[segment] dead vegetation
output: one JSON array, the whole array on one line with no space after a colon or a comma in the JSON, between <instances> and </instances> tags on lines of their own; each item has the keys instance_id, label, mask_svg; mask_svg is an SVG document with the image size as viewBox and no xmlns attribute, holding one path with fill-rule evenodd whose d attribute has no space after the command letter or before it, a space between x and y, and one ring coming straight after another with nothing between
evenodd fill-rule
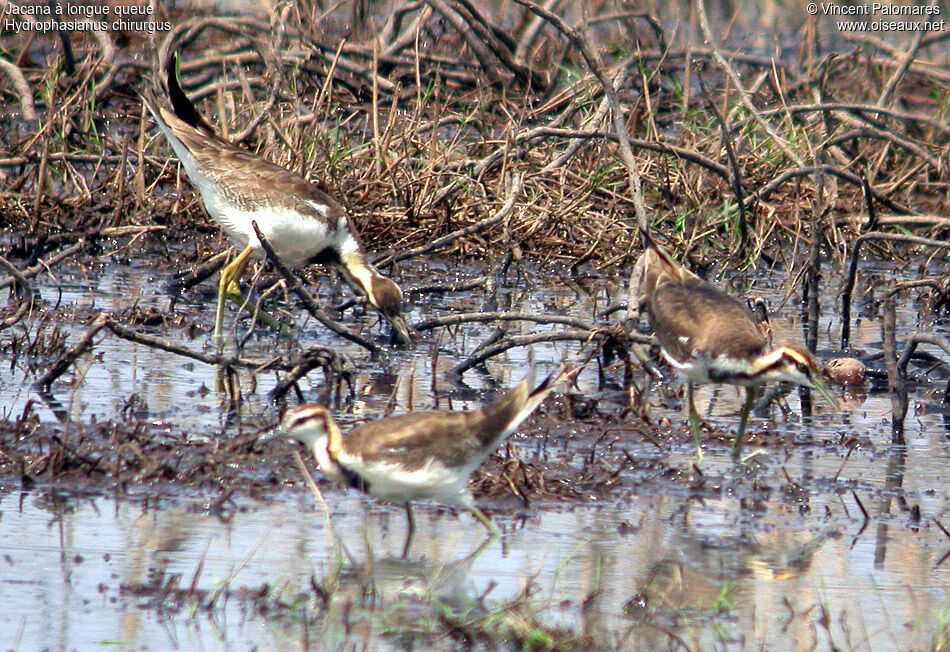
<instances>
[{"instance_id":1,"label":"dead vegetation","mask_svg":"<svg viewBox=\"0 0 950 652\"><path fill-rule=\"evenodd\" d=\"M442 341L452 339L462 324L491 324L496 330L452 369L456 375L481 367L492 355L536 341L575 340L600 353L601 380L615 390L595 396L564 395L525 427L527 439L496 452L472 480L480 502L509 514L534 503L578 504L635 493L642 485L684 496L684 503L739 494L750 521L774 503L807 510L811 490L787 474L767 478L753 470L720 474L666 456L672 445L692 441L680 425L652 417L638 402L640 370L626 351L649 340L609 319L625 306L612 302L588 319L529 313L503 301L498 288L558 281L573 287L614 277L621 286L640 251L636 227L646 219L693 267L759 267L787 273L789 289L815 318L818 291L842 291L842 350L850 345L851 312L884 316L884 352L870 373L891 382L896 442L907 410L908 362L913 352L930 369L946 363L920 354L923 344L948 351L945 337L925 332L895 342L893 297L916 297L929 318L950 307L948 188L950 88L945 34L923 34L896 44L866 35L826 34L800 10L794 48L739 48L730 34L733 17L706 16L701 2L679 17L681 4L631 11L626 3L501 2L491 12L466 0L409 0L391 8L361 1L336 5L300 0L261 17L220 17L173 10L169 33L5 34L0 59L0 125L0 288L10 295L0 314L0 364L36 386L22 411L0 407L0 477L70 492L90 490L153 501L168 495L200 496L207 512L227 520L240 496L272 497L279 485L296 484L289 445L260 452L253 444L266 421L230 405L227 438L162 419L134 393L109 420L78 422L69 415L69 384L82 382L104 338L120 338L219 369L226 385L233 369L279 374L274 400L297 391L296 381L318 369L323 373L322 394L306 398L338 405L353 393L351 361L330 347L275 346L273 356L209 352L187 344L208 331L208 323L175 306L223 264L223 239L135 94L174 48L182 52L182 84L224 137L304 174L345 203L377 263L398 276L400 264L436 256L487 263L485 278L435 278L406 288L409 302L437 293L469 292L485 300L483 310L425 315L412 326L425 338L431 332L433 377ZM410 622L386 629L392 641L553 649L630 647L642 621L670 647L689 647L665 621L663 575L624 605L631 629L610 639L547 625L528 581L522 598L486 610L427 601ZM157 570L145 583L122 583L121 595L159 613L213 612L232 599L270 618L303 623L303 643L328 622L348 630L381 604L372 573L332 573L312 580L312 592L284 596L279 588L200 590L194 577ZM132 308L116 315L62 301L62 293L36 290L41 275L61 288L70 269L91 275L104 266L141 263L176 276L169 312ZM905 448L895 448L884 488L848 476L851 452L874 444L845 431L831 446L844 458L824 490L854 497L867 524L889 520L863 506L895 495L915 528L921 523L920 500L902 495ZM904 281L868 284L857 268L867 257L917 262ZM262 295L302 313L283 276L269 271L260 283ZM756 442L776 453L789 445L782 433L753 432ZM551 324L551 333L513 334L506 325L517 321ZM361 302L356 298L325 309L332 319ZM947 625L942 621L932 649L946 649ZM523 259L531 259L539 275L515 275ZM583 610L597 611L599 588L593 587ZM60 421L41 423L40 402ZM705 617L714 622L733 618L718 608ZM359 338L374 356L382 347L370 338Z\"/></svg>"},{"instance_id":2,"label":"dead vegetation","mask_svg":"<svg viewBox=\"0 0 950 652\"><path fill-rule=\"evenodd\" d=\"M572 26L527 0L488 15L463 0L406 3L381 23L298 3L269 18L168 16L175 29L149 37L74 34L69 63L52 37L10 36L4 65L7 112L21 117L6 124L0 163L9 233L30 239L33 258L56 236L68 247L67 232L92 237L121 226L129 237L169 237L165 225L183 239L214 232L134 94L156 66L151 40L163 59L180 48L184 86L226 137L305 174L342 199L355 215L361 233L381 259L454 233L437 251L487 258L512 247L541 260L629 265L638 253L632 227L636 209L623 156L624 145L633 148L654 226L701 260L727 251L736 261L781 260L793 266L813 236L808 216L822 206L820 238L840 262L854 236L897 221L929 238L946 233L948 143L947 76L938 57L941 34L924 35L902 50L867 38L850 51L825 51L812 25L804 25L798 56L777 58L698 46L648 12L611 13L611 5L593 6ZM507 202L511 176L524 177L514 210L490 229L461 233ZM616 89L623 131L616 131L605 88ZM711 44L719 42L705 20L698 20Z\"/></svg>"}]
</instances>

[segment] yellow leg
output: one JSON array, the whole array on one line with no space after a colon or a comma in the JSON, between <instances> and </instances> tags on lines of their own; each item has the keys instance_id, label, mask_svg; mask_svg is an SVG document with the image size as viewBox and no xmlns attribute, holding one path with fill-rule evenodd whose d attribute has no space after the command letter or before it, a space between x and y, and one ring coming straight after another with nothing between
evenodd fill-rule
<instances>
[{"instance_id":1,"label":"yellow leg","mask_svg":"<svg viewBox=\"0 0 950 652\"><path fill-rule=\"evenodd\" d=\"M220 366L216 368L215 377L215 388L221 405L230 410L235 410L241 403L241 384L239 374L233 369Z\"/></svg>"},{"instance_id":2,"label":"yellow leg","mask_svg":"<svg viewBox=\"0 0 950 652\"><path fill-rule=\"evenodd\" d=\"M219 280L214 332L214 341L216 345L220 346L222 342L225 299L229 299L240 307L245 307L246 301L239 288L238 282L245 272L254 249L248 247L222 270ZM279 333L284 334L280 323L267 313L260 312L255 315L259 321Z\"/></svg>"},{"instance_id":3,"label":"yellow leg","mask_svg":"<svg viewBox=\"0 0 950 652\"><path fill-rule=\"evenodd\" d=\"M692 382L687 382L688 417L690 428L695 440L697 451L698 463L701 464L703 459L703 453L700 435L701 426L703 422L699 415L694 402L694 388Z\"/></svg>"},{"instance_id":4,"label":"yellow leg","mask_svg":"<svg viewBox=\"0 0 950 652\"><path fill-rule=\"evenodd\" d=\"M246 300L236 283L232 282L226 291L227 298L242 308L246 308L254 314L255 319L275 331L280 335L285 335L287 334L278 320L263 311L254 312L254 310L246 306Z\"/></svg>"},{"instance_id":5,"label":"yellow leg","mask_svg":"<svg viewBox=\"0 0 950 652\"><path fill-rule=\"evenodd\" d=\"M234 295L241 296L237 283L245 270L253 248L247 247L232 261L222 269L219 280L215 322L213 336L215 344L220 345L222 341L225 297L230 297L234 300Z\"/></svg>"}]
</instances>

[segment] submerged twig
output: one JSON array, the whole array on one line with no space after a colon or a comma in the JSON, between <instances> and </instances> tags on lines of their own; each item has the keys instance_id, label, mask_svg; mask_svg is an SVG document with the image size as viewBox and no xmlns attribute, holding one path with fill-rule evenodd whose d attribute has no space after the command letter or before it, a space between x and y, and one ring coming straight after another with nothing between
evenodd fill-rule
<instances>
[{"instance_id":1,"label":"submerged twig","mask_svg":"<svg viewBox=\"0 0 950 652\"><path fill-rule=\"evenodd\" d=\"M888 377L888 387L892 404L892 442L896 444L904 444L904 421L908 405L908 399L904 374L900 372L896 354L896 303L894 297L889 297L884 302L882 327L884 359Z\"/></svg>"},{"instance_id":2,"label":"submerged twig","mask_svg":"<svg viewBox=\"0 0 950 652\"><path fill-rule=\"evenodd\" d=\"M447 315L429 318L412 325L413 330L418 331L430 330L440 327L472 322L487 323L498 321L528 321L541 324L565 324L579 329L594 330L596 326L583 320L567 316L535 314L512 312L478 312Z\"/></svg>"},{"instance_id":3,"label":"submerged twig","mask_svg":"<svg viewBox=\"0 0 950 652\"><path fill-rule=\"evenodd\" d=\"M539 333L526 335L502 336L500 340L479 350L464 361L455 366L451 372L459 377L466 371L484 362L490 358L512 348L521 347L543 342L572 341L588 342L598 335L596 331L574 329L547 333Z\"/></svg>"},{"instance_id":4,"label":"submerged twig","mask_svg":"<svg viewBox=\"0 0 950 652\"><path fill-rule=\"evenodd\" d=\"M842 304L841 314L842 324L840 343L842 349L847 349L850 341L850 322L852 294L856 280L859 250L863 243L870 240L876 240L900 242L919 245L950 249L950 242L920 237L872 231L861 235L855 240L850 253L848 270L841 296Z\"/></svg>"},{"instance_id":5,"label":"submerged twig","mask_svg":"<svg viewBox=\"0 0 950 652\"><path fill-rule=\"evenodd\" d=\"M168 288L174 292L183 292L200 283L211 276L225 265L230 250L226 249L203 262L194 268L175 275L172 279L168 281Z\"/></svg>"},{"instance_id":6,"label":"submerged twig","mask_svg":"<svg viewBox=\"0 0 950 652\"><path fill-rule=\"evenodd\" d=\"M293 453L294 459L304 478L306 484L320 506L324 516L328 539L332 542L337 540L330 516L330 512L329 508L312 476L306 466L298 450L294 449Z\"/></svg>"},{"instance_id":7,"label":"submerged twig","mask_svg":"<svg viewBox=\"0 0 950 652\"><path fill-rule=\"evenodd\" d=\"M19 290L18 294L24 295L18 298L18 306L14 314L0 322L0 331L13 325L20 321L33 304L34 297L34 293L31 286L25 276L11 263L5 258L0 255L0 267L4 268L12 275Z\"/></svg>"},{"instance_id":8,"label":"submerged twig","mask_svg":"<svg viewBox=\"0 0 950 652\"><path fill-rule=\"evenodd\" d=\"M110 317L107 313L99 313L87 331L47 372L33 384L34 388L42 391L48 390L52 383L62 375L92 344L94 337L104 328L108 325Z\"/></svg>"},{"instance_id":9,"label":"submerged twig","mask_svg":"<svg viewBox=\"0 0 950 652\"><path fill-rule=\"evenodd\" d=\"M49 258L38 263L24 270L20 270L20 275L24 278L30 278L42 272L47 271L55 265L69 257L82 251L88 244L87 238L80 238L77 242L65 248ZM12 275L0 281L0 289L2 289L19 282L17 278Z\"/></svg>"},{"instance_id":10,"label":"submerged twig","mask_svg":"<svg viewBox=\"0 0 950 652\"><path fill-rule=\"evenodd\" d=\"M939 347L950 356L950 340L943 336L935 333L925 333L915 332L905 341L905 345L897 364L897 368L902 376L906 378L906 370L909 362L919 344L930 344Z\"/></svg>"},{"instance_id":11,"label":"submerged twig","mask_svg":"<svg viewBox=\"0 0 950 652\"><path fill-rule=\"evenodd\" d=\"M39 390L45 391L84 353L91 347L95 336L104 329L121 338L210 365L222 367L239 367L258 371L273 369L289 372L293 377L288 381L290 385L317 366L338 375L346 376L345 361L338 353L328 347L314 346L310 348L299 357L287 360L281 356L265 359L244 358L223 354L210 354L192 350L180 344L148 334L138 332L118 323L110 314L103 312L98 314L87 331L53 366L46 374L32 385Z\"/></svg>"},{"instance_id":12,"label":"submerged twig","mask_svg":"<svg viewBox=\"0 0 950 652\"><path fill-rule=\"evenodd\" d=\"M332 380L331 375L339 376L341 380L346 381L351 394L353 390L352 379L342 363L340 356L324 346L312 347L301 356L269 394L272 401L279 402L286 393L302 378L312 370L318 367L322 368L327 377L328 395L332 389Z\"/></svg>"}]
</instances>

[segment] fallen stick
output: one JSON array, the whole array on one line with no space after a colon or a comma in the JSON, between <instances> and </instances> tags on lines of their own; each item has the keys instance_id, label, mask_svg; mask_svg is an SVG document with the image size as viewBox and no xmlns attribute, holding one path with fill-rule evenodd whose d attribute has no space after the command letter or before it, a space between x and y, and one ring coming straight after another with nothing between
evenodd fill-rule
<instances>
[{"instance_id":1,"label":"fallen stick","mask_svg":"<svg viewBox=\"0 0 950 652\"><path fill-rule=\"evenodd\" d=\"M587 342L597 336L597 331L575 329L555 332L503 337L498 341L482 349L454 367L452 373L458 376L488 359L509 349L544 342L569 341Z\"/></svg>"},{"instance_id":2,"label":"fallen stick","mask_svg":"<svg viewBox=\"0 0 950 652\"><path fill-rule=\"evenodd\" d=\"M310 348L298 358L291 360L286 360L281 356L268 359L243 358L224 354L210 354L192 350L183 345L148 334L138 332L116 322L110 314L103 312L98 314L82 337L62 356L45 375L33 384L34 389L45 391L84 353L92 346L94 337L104 329L121 338L210 365L228 367L238 367L260 371L267 369L275 369L296 374L294 382L318 365L337 373L345 373L344 366L338 353L328 347L316 346ZM308 366L307 371L300 373L300 369Z\"/></svg>"},{"instance_id":3,"label":"fallen stick","mask_svg":"<svg viewBox=\"0 0 950 652\"><path fill-rule=\"evenodd\" d=\"M14 314L0 322L0 331L1 331L19 322L33 304L34 297L34 293L28 281L18 269L4 257L0 256L0 267L4 267L12 276L24 296L18 298L18 307Z\"/></svg>"},{"instance_id":4,"label":"fallen stick","mask_svg":"<svg viewBox=\"0 0 950 652\"><path fill-rule=\"evenodd\" d=\"M256 222L252 221L252 225L266 253L269 260L273 263L280 274L288 284L288 288L298 296L306 309L315 319L329 330L375 354L381 350L380 346L348 330L330 318L319 306L310 294L305 289L299 279L277 256L272 247L260 230Z\"/></svg>"},{"instance_id":5,"label":"fallen stick","mask_svg":"<svg viewBox=\"0 0 950 652\"><path fill-rule=\"evenodd\" d=\"M476 312L445 315L424 320L412 325L413 330L419 331L430 330L440 327L466 323L478 322L483 323L498 321L529 321L541 324L563 324L590 331L595 330L595 326L583 320L567 316L536 314L512 312Z\"/></svg>"},{"instance_id":6,"label":"fallen stick","mask_svg":"<svg viewBox=\"0 0 950 652\"><path fill-rule=\"evenodd\" d=\"M92 323L89 329L43 376L33 384L33 388L42 391L48 391L51 384L58 378L90 347L95 336L108 324L110 317L107 313L99 313Z\"/></svg>"}]
</instances>

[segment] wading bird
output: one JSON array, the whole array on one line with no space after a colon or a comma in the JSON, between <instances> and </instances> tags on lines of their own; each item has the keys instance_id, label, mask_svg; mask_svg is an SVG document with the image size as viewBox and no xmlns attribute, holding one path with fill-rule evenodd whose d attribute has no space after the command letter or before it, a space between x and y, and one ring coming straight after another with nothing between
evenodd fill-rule
<instances>
[{"instance_id":1,"label":"wading bird","mask_svg":"<svg viewBox=\"0 0 950 652\"><path fill-rule=\"evenodd\" d=\"M532 390L526 378L498 401L481 409L468 411L419 411L366 423L344 434L328 410L320 405L303 406L287 413L276 428L262 437L263 441L284 437L300 441L311 451L324 474L339 484L358 489L379 499L405 504L408 522L407 550L415 527L410 502L419 499L432 499L471 511L493 537L497 532L491 522L476 506L469 485L471 473L539 406L556 385L575 373L576 369L571 363L565 363Z\"/></svg>"},{"instance_id":2,"label":"wading bird","mask_svg":"<svg viewBox=\"0 0 950 652\"><path fill-rule=\"evenodd\" d=\"M690 427L698 441L700 421L693 399L693 383L723 383L746 387L746 397L733 449L734 458L739 456L748 419L759 386L775 381L787 381L815 389L836 409L837 401L822 381L814 357L806 351L790 346L771 347L769 324L755 318L747 306L717 287L703 280L680 265L662 248L655 243L646 231L640 230L645 248L640 293L647 306L653 329L660 343L663 359L686 379Z\"/></svg>"},{"instance_id":3,"label":"wading bird","mask_svg":"<svg viewBox=\"0 0 950 652\"><path fill-rule=\"evenodd\" d=\"M149 88L142 93L143 100L178 157L191 181L198 189L207 212L224 230L239 253L220 273L214 331L215 342L221 342L225 296L244 306L238 283L251 257L263 258L263 248L252 226L254 222L282 262L291 267L320 263L332 266L392 325L394 335L401 343L411 344L411 335L402 311L403 293L397 284L377 271L366 259L342 206L302 176L237 147L221 138L199 114L180 86L177 75L178 59L175 53L166 68L167 93L173 110L162 105ZM273 319L266 318L268 325L277 326Z\"/></svg>"}]
</instances>

